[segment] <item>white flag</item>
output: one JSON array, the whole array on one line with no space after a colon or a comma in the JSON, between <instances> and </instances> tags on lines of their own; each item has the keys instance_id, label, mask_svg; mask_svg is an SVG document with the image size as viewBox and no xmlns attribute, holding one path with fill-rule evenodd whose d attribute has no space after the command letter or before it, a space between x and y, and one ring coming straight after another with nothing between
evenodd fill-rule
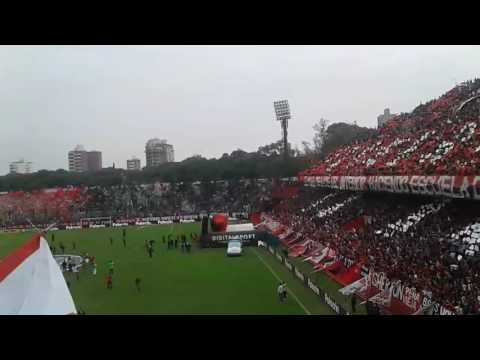
<instances>
[{"instance_id":1,"label":"white flag","mask_svg":"<svg viewBox=\"0 0 480 360\"><path fill-rule=\"evenodd\" d=\"M362 278L340 289L339 288L339 292L346 296L349 296L364 289L366 289L367 285L367 278L366 276Z\"/></svg>"},{"instance_id":2,"label":"white flag","mask_svg":"<svg viewBox=\"0 0 480 360\"><path fill-rule=\"evenodd\" d=\"M0 315L58 315L77 314L74 303L60 268L52 255L47 241L40 235L36 235L34 238L5 258L0 261Z\"/></svg>"}]
</instances>

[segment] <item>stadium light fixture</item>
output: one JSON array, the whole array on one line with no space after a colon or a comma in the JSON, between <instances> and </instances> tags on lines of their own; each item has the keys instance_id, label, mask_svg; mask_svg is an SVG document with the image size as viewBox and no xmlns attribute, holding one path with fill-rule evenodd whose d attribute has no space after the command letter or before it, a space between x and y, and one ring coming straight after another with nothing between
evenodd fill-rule
<instances>
[{"instance_id":1,"label":"stadium light fixture","mask_svg":"<svg viewBox=\"0 0 480 360\"><path fill-rule=\"evenodd\" d=\"M289 105L287 100L282 100L278 101L274 101L274 107L276 116L278 121L280 121L287 120L291 118Z\"/></svg>"},{"instance_id":2,"label":"stadium light fixture","mask_svg":"<svg viewBox=\"0 0 480 360\"><path fill-rule=\"evenodd\" d=\"M289 107L288 100L280 100L278 101L274 101L274 108L277 120L281 122L282 131L283 135L283 142L284 158L287 159L289 154L288 143L288 120L291 119L290 109Z\"/></svg>"}]
</instances>

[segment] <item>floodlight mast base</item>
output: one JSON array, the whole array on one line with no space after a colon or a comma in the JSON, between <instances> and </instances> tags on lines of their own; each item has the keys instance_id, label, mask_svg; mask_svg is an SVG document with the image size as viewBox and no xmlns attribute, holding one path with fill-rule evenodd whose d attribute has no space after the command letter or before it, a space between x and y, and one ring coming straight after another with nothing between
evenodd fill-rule
<instances>
[{"instance_id":1,"label":"floodlight mast base","mask_svg":"<svg viewBox=\"0 0 480 360\"><path fill-rule=\"evenodd\" d=\"M281 122L282 127L283 139L284 157L285 161L288 160L289 156L288 141L288 119L283 119Z\"/></svg>"}]
</instances>

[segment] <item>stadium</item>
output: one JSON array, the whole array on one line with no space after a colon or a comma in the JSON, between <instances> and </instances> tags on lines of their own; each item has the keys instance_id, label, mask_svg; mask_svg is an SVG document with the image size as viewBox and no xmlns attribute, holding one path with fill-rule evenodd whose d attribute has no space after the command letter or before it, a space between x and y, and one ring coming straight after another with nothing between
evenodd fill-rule
<instances>
[{"instance_id":1,"label":"stadium","mask_svg":"<svg viewBox=\"0 0 480 360\"><path fill-rule=\"evenodd\" d=\"M480 78L459 84L440 96L405 113L393 116L377 131L337 146L322 157L310 159L305 167L291 176L170 182L157 180L143 183L125 180L117 184L70 185L1 192L0 197L0 314L40 314L237 315L472 315L480 312ZM279 161L288 161L287 119L291 117L287 101L274 109L283 131ZM227 246L233 241L240 243L241 252L228 257Z\"/></svg>"}]
</instances>

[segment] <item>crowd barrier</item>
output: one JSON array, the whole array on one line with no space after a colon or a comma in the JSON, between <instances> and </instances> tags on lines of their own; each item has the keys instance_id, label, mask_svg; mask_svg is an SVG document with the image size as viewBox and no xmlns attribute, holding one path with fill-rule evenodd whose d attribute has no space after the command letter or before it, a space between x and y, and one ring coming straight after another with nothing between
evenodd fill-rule
<instances>
[{"instance_id":1,"label":"crowd barrier","mask_svg":"<svg viewBox=\"0 0 480 360\"><path fill-rule=\"evenodd\" d=\"M111 222L113 223L104 222L100 224L77 223L71 224L63 224L49 229L50 231L63 230L85 229L92 228L119 227L135 226L160 225L167 225L175 223L193 223L201 221L203 214L192 214L194 215L170 216L129 219L122 219ZM42 224L44 225L36 225L36 227L26 226L13 226L6 228L7 227L0 228L0 232L18 232L35 231L39 228L42 229L47 227L48 225ZM231 214L233 215L232 221L242 217L247 217L247 213L236 212Z\"/></svg>"},{"instance_id":2,"label":"crowd barrier","mask_svg":"<svg viewBox=\"0 0 480 360\"><path fill-rule=\"evenodd\" d=\"M112 223L92 224L83 224L79 223L58 225L49 229L49 231L68 230L88 229L90 228L95 229L100 228L115 227L139 226L156 225L169 225L175 223L194 223L200 221L199 217L195 215L183 216L182 218L174 217L165 217L124 220L120 220ZM36 225L35 227L29 226L16 226L0 228L0 232L25 232L38 231L38 229L43 229L49 226L44 224L42 225Z\"/></svg>"}]
</instances>

